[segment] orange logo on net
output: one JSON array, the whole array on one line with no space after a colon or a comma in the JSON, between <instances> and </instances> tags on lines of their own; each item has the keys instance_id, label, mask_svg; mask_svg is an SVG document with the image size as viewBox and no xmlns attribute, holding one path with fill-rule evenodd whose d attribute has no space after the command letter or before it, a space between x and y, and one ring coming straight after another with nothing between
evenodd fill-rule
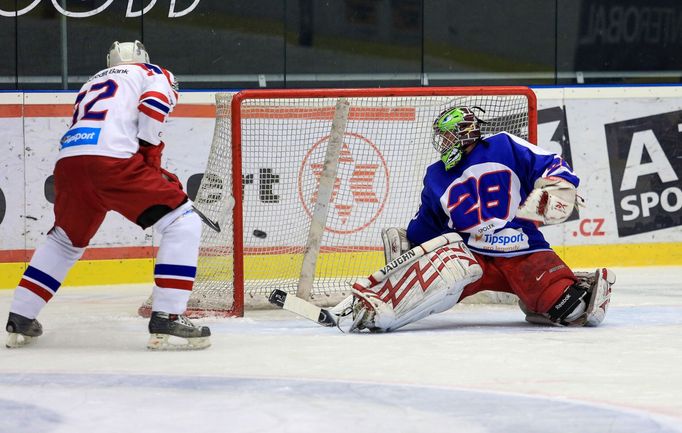
<instances>
[{"instance_id":1,"label":"orange logo on net","mask_svg":"<svg viewBox=\"0 0 682 433\"><path fill-rule=\"evenodd\" d=\"M329 205L326 230L333 233L346 234L358 232L369 226L381 213L388 197L389 185L389 171L383 156L375 144L359 134L346 132L344 138L338 162L337 172ZM317 198L317 190L324 166L325 153L329 136L325 136L316 142L307 153L300 168L298 178L299 198L307 214L312 217Z\"/></svg>"}]
</instances>

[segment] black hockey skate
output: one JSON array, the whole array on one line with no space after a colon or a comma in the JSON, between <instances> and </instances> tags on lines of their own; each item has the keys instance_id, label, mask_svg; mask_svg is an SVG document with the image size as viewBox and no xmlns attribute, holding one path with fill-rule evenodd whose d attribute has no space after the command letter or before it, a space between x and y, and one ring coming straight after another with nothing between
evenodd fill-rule
<instances>
[{"instance_id":1,"label":"black hockey skate","mask_svg":"<svg viewBox=\"0 0 682 433\"><path fill-rule=\"evenodd\" d=\"M197 350L204 349L210 346L210 338L211 333L209 328L204 326L196 326L186 317L182 315L172 314L163 312L153 311L150 319L148 328L151 335L147 347L153 350Z\"/></svg>"},{"instance_id":2,"label":"black hockey skate","mask_svg":"<svg viewBox=\"0 0 682 433\"><path fill-rule=\"evenodd\" d=\"M15 313L10 312L6 328L9 335L6 341L6 348L14 348L21 347L30 343L36 338L42 335L42 325L35 319L31 319Z\"/></svg>"}]
</instances>

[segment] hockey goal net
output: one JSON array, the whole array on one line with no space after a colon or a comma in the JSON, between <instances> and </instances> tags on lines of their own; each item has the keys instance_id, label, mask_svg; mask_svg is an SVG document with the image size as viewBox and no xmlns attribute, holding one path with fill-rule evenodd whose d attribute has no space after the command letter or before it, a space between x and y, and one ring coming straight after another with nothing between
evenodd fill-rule
<instances>
[{"instance_id":1,"label":"hockey goal net","mask_svg":"<svg viewBox=\"0 0 682 433\"><path fill-rule=\"evenodd\" d=\"M391 226L405 227L418 208L425 168L439 158L432 145L432 122L444 109L457 105L482 107L483 135L506 131L536 143L537 113L535 94L526 87L453 87L447 88L262 90L247 90L234 94L220 93L216 95L216 121L212 148L195 204L205 215L219 223L220 233L204 226L197 275L187 314L192 316L213 315L242 315L245 308L265 306L272 290L279 289L294 293L301 290L302 269L312 267L312 274L307 275L307 298L318 305L332 305L348 295L351 283L360 276L368 275L384 264L380 229ZM338 146L329 190L324 192L322 186L329 174L329 147ZM320 214L324 216L318 238L310 237ZM339 101L345 102L345 109L339 112Z\"/></svg>"}]
</instances>

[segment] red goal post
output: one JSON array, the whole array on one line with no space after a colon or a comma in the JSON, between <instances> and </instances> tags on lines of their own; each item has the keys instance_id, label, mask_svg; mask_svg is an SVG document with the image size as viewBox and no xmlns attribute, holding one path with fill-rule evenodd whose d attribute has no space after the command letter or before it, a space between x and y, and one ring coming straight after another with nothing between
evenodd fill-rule
<instances>
[{"instance_id":1,"label":"red goal post","mask_svg":"<svg viewBox=\"0 0 682 433\"><path fill-rule=\"evenodd\" d=\"M431 143L431 124L441 111L455 105L479 106L486 111L479 116L488 123L482 127L484 135L505 131L537 143L537 100L531 88L515 86L492 86L488 87L431 87L409 88L253 90L216 95L216 124L209 159L195 202L196 207L222 226L220 234L204 227L196 281L187 311L190 316L216 315L242 316L246 305L256 307L267 305L267 296L274 289L303 293L318 305L331 305L346 296L353 281L383 266L383 249L380 236L381 227L405 226L417 209L425 168L439 159Z\"/></svg>"}]
</instances>

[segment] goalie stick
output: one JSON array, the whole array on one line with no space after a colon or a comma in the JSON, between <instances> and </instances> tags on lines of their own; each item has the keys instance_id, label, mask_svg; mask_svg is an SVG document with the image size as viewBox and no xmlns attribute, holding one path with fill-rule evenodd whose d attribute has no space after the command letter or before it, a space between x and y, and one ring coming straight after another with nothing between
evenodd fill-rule
<instances>
[{"instance_id":1,"label":"goalie stick","mask_svg":"<svg viewBox=\"0 0 682 433\"><path fill-rule=\"evenodd\" d=\"M461 241L461 237L455 233L445 233L414 247L387 263L386 265L367 277L373 287L386 279L386 277L407 264L411 263L428 253L450 243Z\"/></svg>"},{"instance_id":2,"label":"goalie stick","mask_svg":"<svg viewBox=\"0 0 682 433\"><path fill-rule=\"evenodd\" d=\"M348 100L342 97L337 100L334 112L329 139L326 150L323 168L318 180L317 196L305 246L296 296L305 300L309 300L312 289L315 272L328 215L328 211L331 206L334 187L337 178L338 166L350 109L350 104Z\"/></svg>"},{"instance_id":3,"label":"goalie stick","mask_svg":"<svg viewBox=\"0 0 682 433\"><path fill-rule=\"evenodd\" d=\"M269 298L269 302L274 305L281 308L324 326L337 326L337 322L334 318L334 314L325 309L319 307L297 296L290 295L282 290L276 289L271 292ZM448 243L452 237L456 237L455 241L461 239L457 234L444 234L412 249L401 255L368 277L371 285L375 285L384 280L386 276L394 272L394 271L415 260L432 250ZM353 297L352 295L341 303L346 302Z\"/></svg>"},{"instance_id":4,"label":"goalie stick","mask_svg":"<svg viewBox=\"0 0 682 433\"><path fill-rule=\"evenodd\" d=\"M302 317L315 322L323 326L331 327L338 325L330 312L294 295L290 295L282 290L276 289L271 292L269 298L269 302L274 305L283 309L289 311Z\"/></svg>"}]
</instances>

